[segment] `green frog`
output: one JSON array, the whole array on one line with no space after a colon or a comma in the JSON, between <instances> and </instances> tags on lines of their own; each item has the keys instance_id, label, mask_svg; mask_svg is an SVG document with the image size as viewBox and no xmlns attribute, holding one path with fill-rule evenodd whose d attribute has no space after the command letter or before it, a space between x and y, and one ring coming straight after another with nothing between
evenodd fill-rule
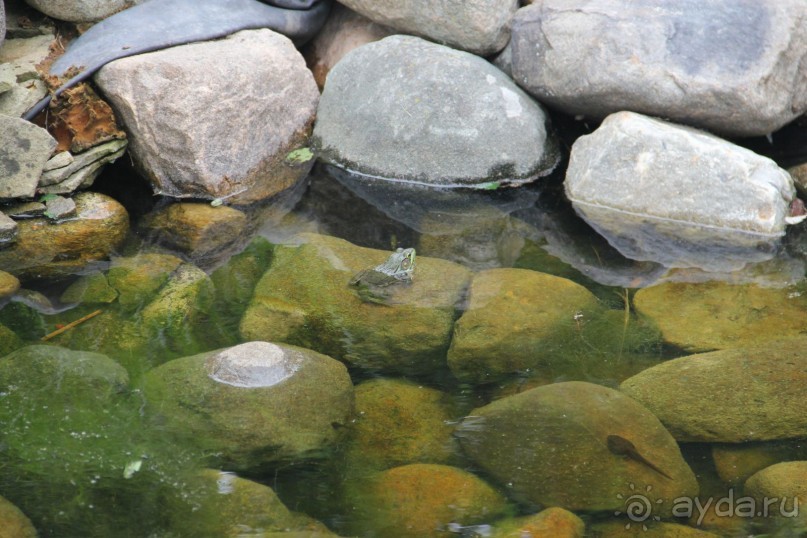
<instances>
[{"instance_id":1,"label":"green frog","mask_svg":"<svg viewBox=\"0 0 807 538\"><path fill-rule=\"evenodd\" d=\"M358 273L350 280L349 284L356 287L359 297L366 302L382 304L387 303L393 291L392 285L408 284L412 282L415 265L416 252L414 248L398 248L386 261L372 269L366 269Z\"/></svg>"}]
</instances>

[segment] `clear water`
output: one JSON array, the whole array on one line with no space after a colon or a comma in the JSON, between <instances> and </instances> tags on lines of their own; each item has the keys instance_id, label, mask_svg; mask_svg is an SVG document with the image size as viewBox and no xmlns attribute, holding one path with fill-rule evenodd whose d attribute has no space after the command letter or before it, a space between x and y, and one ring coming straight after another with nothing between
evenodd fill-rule
<instances>
[{"instance_id":1,"label":"clear water","mask_svg":"<svg viewBox=\"0 0 807 538\"><path fill-rule=\"evenodd\" d=\"M417 246L418 255L448 259L475 271L500 267L523 268L561 276L587 287L620 321L614 325L583 327L585 320L570 319L566 340L557 344L568 354L580 357L579 367L535 372L524 371L489 384L471 385L457 381L445 367L424 375L404 376L363 369L350 370L354 385L376 378L402 379L441 391L444 408L451 410L444 423L451 428L473 409L496 399L547 383L580 380L612 387L643 369L686 353L639 329L630 303L635 289L661 278L666 272L654 263L625 260L577 218L562 196L559 175L548 179L540 186L506 192L427 195L418 191L409 196L382 188L366 189L317 169L307 182L268 209L251 212L254 233L274 243L291 243L298 232L313 232L343 238L355 244L386 251L399 247ZM214 521L227 518L210 507L193 473L209 464L209 455L185 448L143 417L143 395L137 388L145 372L167 359L237 344L240 313L230 315L226 309L213 316L203 316L176 341L170 336L145 348L135 346L115 357L128 373L133 389L109 401L79 386L54 408L42 408L41 396L63 381L44 371L41 386L3 388L5 425L0 443L0 493L21 508L33 520L42 536L215 536L222 531ZM346 464L347 446L338 446L319 460L250 470L239 475L271 487L289 509L310 515L341 535L396 536L396 532L356 524L358 496L345 495L372 468ZM35 343L52 328L90 313L91 308L80 306L50 315L14 301L0 310L0 320L27 343ZM96 187L123 201L135 221L159 203L123 163L110 168ZM721 489L707 445L689 444L681 448L707 494ZM798 281L786 263L748 273L741 280L769 283ZM127 255L158 249L154 238L141 232L132 234L120 254ZM801 261L804 253L799 230L791 234L777 261ZM57 297L70 282L43 282L30 286L50 297ZM238 249L195 262L209 272L225 263ZM452 465L485 475L457 450L452 449ZM532 513L534 506L512 503L508 511L512 515ZM470 536L487 530L454 527L443 533ZM737 536L760 531L757 521L738 527ZM579 514L588 523L610 519L610 514ZM59 344L82 349L75 339L53 340ZM119 337L125 342L128 328L122 321ZM243 529L243 535L260 535L259 529ZM94 411L103 407L102 423ZM697 280L711 276L684 274ZM220 478L220 487L229 488L228 481Z\"/></svg>"}]
</instances>

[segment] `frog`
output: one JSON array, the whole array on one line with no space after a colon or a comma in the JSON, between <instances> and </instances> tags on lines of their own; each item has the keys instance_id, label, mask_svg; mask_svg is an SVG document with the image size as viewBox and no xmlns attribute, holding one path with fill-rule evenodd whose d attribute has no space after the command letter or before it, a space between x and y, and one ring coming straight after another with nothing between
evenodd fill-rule
<instances>
[{"instance_id":1,"label":"frog","mask_svg":"<svg viewBox=\"0 0 807 538\"><path fill-rule=\"evenodd\" d=\"M357 288L357 292L360 298L366 302L381 304L388 304L391 296L395 289L394 286L411 284L415 268L416 252L414 248L398 248L387 260L373 268L360 271L350 280L349 285Z\"/></svg>"}]
</instances>

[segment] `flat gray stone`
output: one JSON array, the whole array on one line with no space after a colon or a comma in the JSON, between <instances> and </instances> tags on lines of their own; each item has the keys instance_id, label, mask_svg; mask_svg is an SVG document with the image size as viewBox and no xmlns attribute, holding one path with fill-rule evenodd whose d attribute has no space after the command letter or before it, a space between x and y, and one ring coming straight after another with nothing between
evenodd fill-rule
<instances>
[{"instance_id":1,"label":"flat gray stone","mask_svg":"<svg viewBox=\"0 0 807 538\"><path fill-rule=\"evenodd\" d=\"M128 7L132 6L135 2L131 0L24 0L31 6L45 14L56 19L73 22L90 22L100 20Z\"/></svg>"},{"instance_id":2,"label":"flat gray stone","mask_svg":"<svg viewBox=\"0 0 807 538\"><path fill-rule=\"evenodd\" d=\"M113 162L126 152L127 140L113 140L73 156L68 152L63 152L55 156L46 164L46 168L53 166L50 170L46 170L42 175L39 182L39 191L46 194L67 194L91 186L106 164ZM54 167L65 162L69 162L66 166Z\"/></svg>"},{"instance_id":3,"label":"flat gray stone","mask_svg":"<svg viewBox=\"0 0 807 538\"><path fill-rule=\"evenodd\" d=\"M488 55L498 52L507 44L510 34L510 21L518 6L518 0L478 0L467 2L432 0L401 0L394 2L380 2L376 0L342 0L341 3L379 24L388 26L404 33L418 35L433 41L481 55Z\"/></svg>"},{"instance_id":4,"label":"flat gray stone","mask_svg":"<svg viewBox=\"0 0 807 538\"><path fill-rule=\"evenodd\" d=\"M513 20L511 47L514 79L537 99L569 113L601 117L620 110L640 112L730 135L747 136L768 134L807 111L807 5L801 0L678 0L651 0L639 3L628 0L542 0L519 10Z\"/></svg>"},{"instance_id":5,"label":"flat gray stone","mask_svg":"<svg viewBox=\"0 0 807 538\"><path fill-rule=\"evenodd\" d=\"M66 167L74 161L72 154L68 151L63 151L56 154L48 160L43 169L43 172L47 172L58 169Z\"/></svg>"},{"instance_id":6,"label":"flat gray stone","mask_svg":"<svg viewBox=\"0 0 807 538\"><path fill-rule=\"evenodd\" d=\"M565 182L566 192L576 211L626 257L638 260L653 261L671 267L696 267L713 271L740 269L747 263L770 259L780 238L784 235L789 206L796 193L790 176L772 161L707 133L629 112L620 112L609 116L595 132L579 138L573 145Z\"/></svg>"},{"instance_id":7,"label":"flat gray stone","mask_svg":"<svg viewBox=\"0 0 807 538\"><path fill-rule=\"evenodd\" d=\"M50 157L57 144L48 132L40 127L19 118L0 115L0 199L8 199L34 196L39 179L44 165Z\"/></svg>"},{"instance_id":8,"label":"flat gray stone","mask_svg":"<svg viewBox=\"0 0 807 538\"><path fill-rule=\"evenodd\" d=\"M16 84L16 77L14 73L13 68L10 64L4 63L0 65L0 94L4 93L12 89Z\"/></svg>"},{"instance_id":9,"label":"flat gray stone","mask_svg":"<svg viewBox=\"0 0 807 538\"><path fill-rule=\"evenodd\" d=\"M45 203L46 207L45 216L54 221L58 221L71 216L75 215L77 210L75 202L72 199L59 196L55 196L47 199Z\"/></svg>"},{"instance_id":10,"label":"flat gray stone","mask_svg":"<svg viewBox=\"0 0 807 538\"><path fill-rule=\"evenodd\" d=\"M53 35L39 35L35 37L14 39L7 39L0 49L0 64L10 68L15 82L8 91L0 93L0 114L19 117L39 100L46 95L47 91L44 83L40 79L35 66L46 58L49 53L49 47L53 40Z\"/></svg>"},{"instance_id":11,"label":"flat gray stone","mask_svg":"<svg viewBox=\"0 0 807 538\"><path fill-rule=\"evenodd\" d=\"M221 40L190 44L117 60L103 67L94 77L129 133L130 151L135 163L159 194L177 197L225 198L231 203L246 203L266 198L289 187L307 174L315 160L297 161L286 156L307 143L319 96L315 82L302 57L288 38L266 29L239 32Z\"/></svg>"},{"instance_id":12,"label":"flat gray stone","mask_svg":"<svg viewBox=\"0 0 807 538\"><path fill-rule=\"evenodd\" d=\"M409 36L392 36L350 51L330 72L319 107L313 142L320 159L364 176L444 187L495 188L503 184L516 185L532 181L551 172L559 158L556 142L547 132L545 111L500 71L479 57Z\"/></svg>"},{"instance_id":13,"label":"flat gray stone","mask_svg":"<svg viewBox=\"0 0 807 538\"><path fill-rule=\"evenodd\" d=\"M45 205L39 202L23 202L4 207L3 212L8 216L17 219L31 218L41 216L45 210Z\"/></svg>"}]
</instances>

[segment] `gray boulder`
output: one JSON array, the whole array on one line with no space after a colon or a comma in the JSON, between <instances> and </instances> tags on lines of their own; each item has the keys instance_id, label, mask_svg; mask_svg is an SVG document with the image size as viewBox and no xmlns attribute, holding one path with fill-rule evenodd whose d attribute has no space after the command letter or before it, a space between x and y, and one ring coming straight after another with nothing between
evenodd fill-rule
<instances>
[{"instance_id":1,"label":"gray boulder","mask_svg":"<svg viewBox=\"0 0 807 538\"><path fill-rule=\"evenodd\" d=\"M52 33L45 35L37 35L32 37L7 39L0 49L0 73L5 72L10 75L6 82L14 81L10 88L0 94L0 114L19 117L46 95L47 90L36 69L36 65L44 60L49 54L49 48L54 39Z\"/></svg>"},{"instance_id":2,"label":"gray boulder","mask_svg":"<svg viewBox=\"0 0 807 538\"><path fill-rule=\"evenodd\" d=\"M807 339L801 337L780 340L753 347L725 350L687 356L662 363L633 376L622 383L621 390L650 409L669 430L676 439L683 442L726 442L733 443L803 438L807 437L807 416L804 412L805 383L807 383L807 357L803 352Z\"/></svg>"},{"instance_id":3,"label":"gray boulder","mask_svg":"<svg viewBox=\"0 0 807 538\"><path fill-rule=\"evenodd\" d=\"M784 234L790 203L796 195L791 177L771 160L703 132L629 112L620 112L609 116L594 133L579 138L573 145L565 182L566 192L576 211L626 257L657 262L670 267L696 267L716 271L739 269L747 263L767 260L773 256L776 244Z\"/></svg>"},{"instance_id":4,"label":"gray boulder","mask_svg":"<svg viewBox=\"0 0 807 538\"><path fill-rule=\"evenodd\" d=\"M56 140L44 129L19 118L0 115L0 199L8 199L20 197L33 197L41 174L44 167L57 145Z\"/></svg>"},{"instance_id":5,"label":"gray boulder","mask_svg":"<svg viewBox=\"0 0 807 538\"><path fill-rule=\"evenodd\" d=\"M803 66L807 58L807 5L801 0L717 0L705 3L698 0L632 2L628 0L543 0L520 10L513 19L512 42L513 78L539 100L570 113L602 117L620 110L630 110L667 118L730 135L745 136L768 134L807 111L807 71Z\"/></svg>"},{"instance_id":6,"label":"gray boulder","mask_svg":"<svg viewBox=\"0 0 807 538\"><path fill-rule=\"evenodd\" d=\"M29 5L51 17L61 20L75 22L88 22L97 21L109 16L134 4L133 0L25 0Z\"/></svg>"},{"instance_id":7,"label":"gray boulder","mask_svg":"<svg viewBox=\"0 0 807 538\"><path fill-rule=\"evenodd\" d=\"M501 72L483 59L414 37L392 36L351 51L330 72L321 100L313 142L322 160L365 176L445 187L495 188L502 184L520 185L550 173L560 159L555 141L547 132L544 110Z\"/></svg>"},{"instance_id":8,"label":"gray boulder","mask_svg":"<svg viewBox=\"0 0 807 538\"><path fill-rule=\"evenodd\" d=\"M314 160L294 151L306 145L319 96L316 85L302 57L288 38L266 29L239 32L222 40L191 44L118 60L103 67L95 78L130 134L130 150L136 164L158 193L175 197L226 198L233 203L247 203L264 199L285 189L307 174Z\"/></svg>"},{"instance_id":9,"label":"gray boulder","mask_svg":"<svg viewBox=\"0 0 807 538\"><path fill-rule=\"evenodd\" d=\"M498 52L507 44L510 34L510 21L518 6L517 0L478 0L471 2L462 2L438 0L416 1L379 2L375 0L345 0L340 2L375 22L403 32L421 36L427 39L481 55L488 55Z\"/></svg>"}]
</instances>

